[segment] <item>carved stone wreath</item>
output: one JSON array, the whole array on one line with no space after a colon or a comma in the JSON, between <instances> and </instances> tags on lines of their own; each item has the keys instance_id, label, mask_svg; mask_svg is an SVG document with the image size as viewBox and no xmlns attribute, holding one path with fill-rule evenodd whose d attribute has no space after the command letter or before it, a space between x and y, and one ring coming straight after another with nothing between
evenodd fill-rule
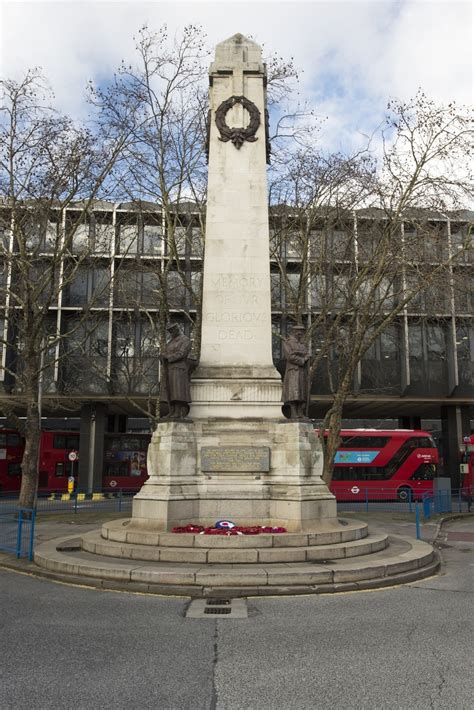
<instances>
[{"instance_id":1,"label":"carved stone wreath","mask_svg":"<svg viewBox=\"0 0 474 710\"><path fill-rule=\"evenodd\" d=\"M219 140L226 142L231 141L237 149L240 149L245 141L254 142L259 139L255 136L260 124L260 112L255 104L244 96L233 96L221 103L216 112L215 121L220 134ZM250 119L249 125L245 128L230 128L226 122L226 114L235 104L239 104L249 113Z\"/></svg>"}]
</instances>

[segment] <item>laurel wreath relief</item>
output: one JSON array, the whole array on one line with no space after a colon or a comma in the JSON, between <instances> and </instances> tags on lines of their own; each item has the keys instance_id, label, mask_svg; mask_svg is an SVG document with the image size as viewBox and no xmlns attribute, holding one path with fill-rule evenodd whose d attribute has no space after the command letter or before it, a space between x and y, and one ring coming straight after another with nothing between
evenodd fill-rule
<instances>
[{"instance_id":1,"label":"laurel wreath relief","mask_svg":"<svg viewBox=\"0 0 474 710\"><path fill-rule=\"evenodd\" d=\"M260 124L260 112L255 104L244 96L232 96L221 103L216 111L215 122L220 134L219 140L226 142L231 141L237 149L240 149L245 141L254 142L259 139L255 136ZM235 104L240 104L249 113L250 119L249 125L245 128L236 127L230 128L226 122L226 114Z\"/></svg>"}]
</instances>

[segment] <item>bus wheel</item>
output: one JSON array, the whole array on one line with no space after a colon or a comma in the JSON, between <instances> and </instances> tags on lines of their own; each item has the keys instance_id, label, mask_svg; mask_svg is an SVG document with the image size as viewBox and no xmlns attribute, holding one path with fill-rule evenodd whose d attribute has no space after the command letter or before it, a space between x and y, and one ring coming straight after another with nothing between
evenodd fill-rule
<instances>
[{"instance_id":1,"label":"bus wheel","mask_svg":"<svg viewBox=\"0 0 474 710\"><path fill-rule=\"evenodd\" d=\"M398 490L397 494L398 500L401 502L407 502L411 499L413 499L411 487L402 487Z\"/></svg>"}]
</instances>

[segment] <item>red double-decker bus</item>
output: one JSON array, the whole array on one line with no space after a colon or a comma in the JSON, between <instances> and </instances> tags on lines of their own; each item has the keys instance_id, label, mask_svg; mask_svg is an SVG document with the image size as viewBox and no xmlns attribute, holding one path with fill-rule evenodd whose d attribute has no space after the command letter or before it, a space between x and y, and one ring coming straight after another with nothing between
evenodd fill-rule
<instances>
[{"instance_id":1,"label":"red double-decker bus","mask_svg":"<svg viewBox=\"0 0 474 710\"><path fill-rule=\"evenodd\" d=\"M151 438L150 434L106 434L104 442L103 488L113 490L121 489L133 492L139 490L148 477L146 465L147 461L147 451Z\"/></svg>"},{"instance_id":2,"label":"red double-decker bus","mask_svg":"<svg viewBox=\"0 0 474 710\"><path fill-rule=\"evenodd\" d=\"M21 465L24 449L24 438L16 431L8 429L0 429L0 492L18 491L20 487L21 477Z\"/></svg>"},{"instance_id":3,"label":"red double-decker bus","mask_svg":"<svg viewBox=\"0 0 474 710\"><path fill-rule=\"evenodd\" d=\"M419 430L388 430L357 429L341 431L341 443L335 457L333 475L330 488L338 500L345 501L395 499L401 501L420 500L424 494L433 492L433 480L436 475L439 461L439 455L434 441L428 432Z\"/></svg>"},{"instance_id":4,"label":"red double-decker bus","mask_svg":"<svg viewBox=\"0 0 474 710\"><path fill-rule=\"evenodd\" d=\"M146 468L146 452L151 438L149 434L118 434L106 434L104 442L104 455L102 477L102 485L104 489L114 490L123 489L131 492L139 490L148 476ZM79 451L80 438L79 432L67 431L49 431L43 430L41 434L40 444L38 489L39 493L52 492L66 492L68 488L68 478L72 475L75 479L75 490L77 487L78 463L69 461L70 451ZM24 439L17 431L9 429L0 429L0 493L19 492L21 485L21 466L24 450Z\"/></svg>"}]
</instances>

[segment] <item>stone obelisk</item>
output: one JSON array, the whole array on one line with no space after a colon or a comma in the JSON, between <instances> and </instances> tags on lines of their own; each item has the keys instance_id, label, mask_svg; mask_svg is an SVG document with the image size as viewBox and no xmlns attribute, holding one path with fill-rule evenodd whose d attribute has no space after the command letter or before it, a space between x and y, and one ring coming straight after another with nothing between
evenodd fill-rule
<instances>
[{"instance_id":1,"label":"stone obelisk","mask_svg":"<svg viewBox=\"0 0 474 710\"><path fill-rule=\"evenodd\" d=\"M238 34L216 46L215 60L210 67L209 164L203 292L200 366L193 377L191 417L205 416L239 418L259 417L281 419L281 379L273 364L272 353L268 206L266 170L267 157L265 68L259 45Z\"/></svg>"},{"instance_id":2,"label":"stone obelisk","mask_svg":"<svg viewBox=\"0 0 474 710\"><path fill-rule=\"evenodd\" d=\"M216 46L216 56L210 70L209 166L200 363L191 382L192 402L189 419L159 422L148 451L149 478L133 501L133 517L129 530L136 529L138 542L141 529L169 530L173 526L192 522L207 525L227 517L241 525L281 525L292 531L315 530L321 520L336 519L336 501L321 479L322 454L311 423L284 419L281 408L281 379L272 362L271 302L266 164L267 159L265 73L260 46L238 34Z\"/></svg>"}]
</instances>

